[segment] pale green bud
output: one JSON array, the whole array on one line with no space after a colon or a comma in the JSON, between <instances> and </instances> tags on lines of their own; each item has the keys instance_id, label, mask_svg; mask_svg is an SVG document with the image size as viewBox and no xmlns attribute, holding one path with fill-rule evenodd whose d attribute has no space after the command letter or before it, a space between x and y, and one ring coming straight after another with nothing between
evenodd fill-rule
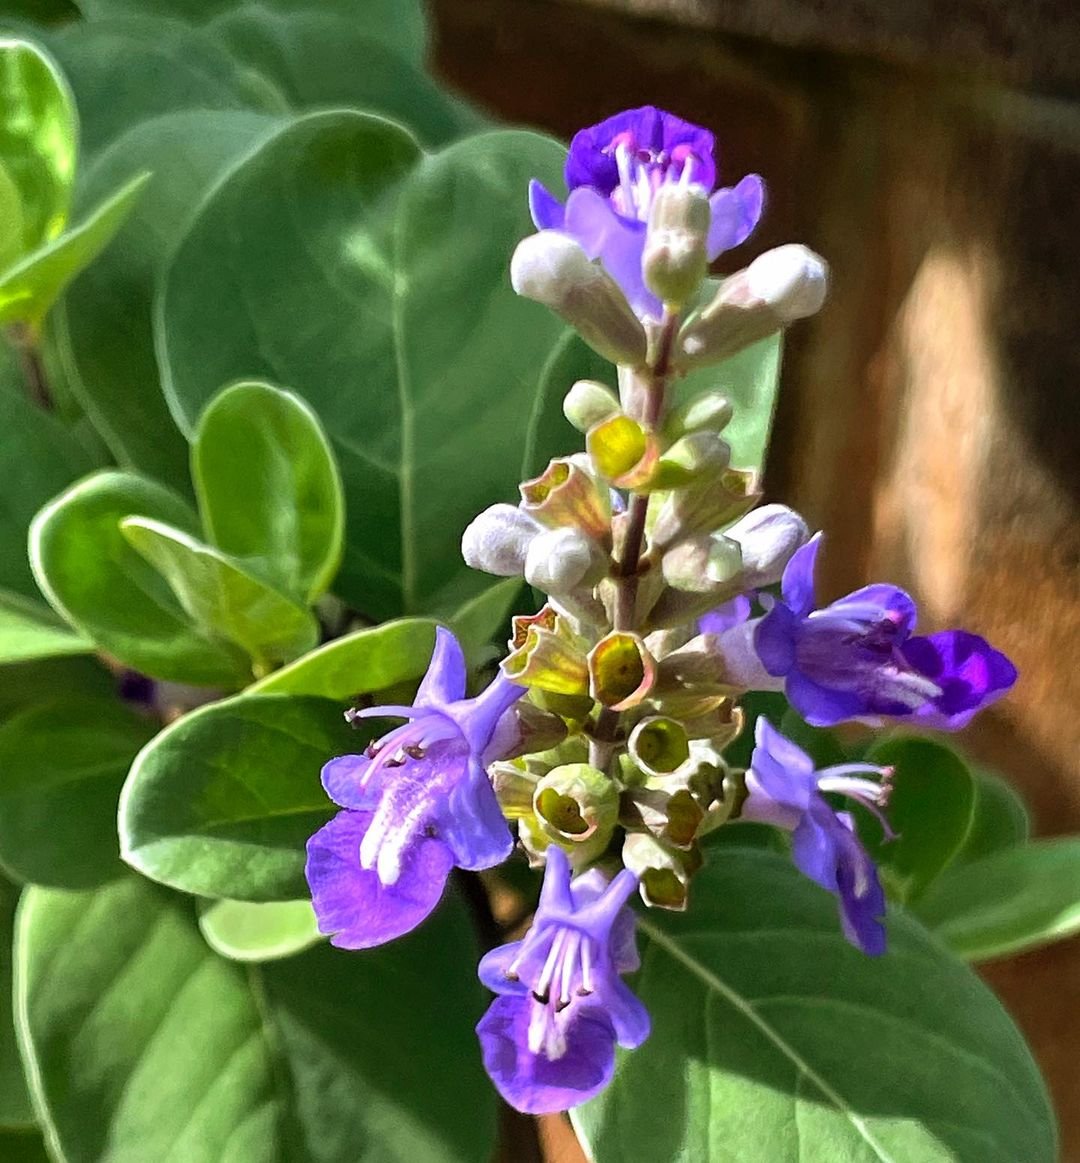
<instances>
[{"instance_id":1,"label":"pale green bud","mask_svg":"<svg viewBox=\"0 0 1080 1163\"><path fill-rule=\"evenodd\" d=\"M605 385L596 381L586 380L579 380L571 388L563 401L563 412L570 424L582 433L619 411L619 402L615 393Z\"/></svg>"},{"instance_id":2,"label":"pale green bud","mask_svg":"<svg viewBox=\"0 0 1080 1163\"><path fill-rule=\"evenodd\" d=\"M677 590L710 595L715 601L730 591L741 591L746 588L741 583L743 560L739 543L724 535L705 535L691 538L677 544L665 552L661 560L661 567L665 581Z\"/></svg>"},{"instance_id":3,"label":"pale green bud","mask_svg":"<svg viewBox=\"0 0 1080 1163\"><path fill-rule=\"evenodd\" d=\"M624 865L638 876L640 881L639 892L646 905L676 911L684 911L687 905L690 880L703 864L700 852L695 848L683 850L666 845L648 832L627 834L623 845L622 856Z\"/></svg>"},{"instance_id":4,"label":"pale green bud","mask_svg":"<svg viewBox=\"0 0 1080 1163\"><path fill-rule=\"evenodd\" d=\"M731 401L720 392L707 392L697 396L673 412L664 428L674 438L687 433L702 430L718 433L722 431L732 419L733 409Z\"/></svg>"},{"instance_id":5,"label":"pale green bud","mask_svg":"<svg viewBox=\"0 0 1080 1163\"><path fill-rule=\"evenodd\" d=\"M654 195L649 214L642 269L646 286L663 301L676 310L694 297L706 276L708 265L706 245L711 215L707 192L700 186L664 183Z\"/></svg>"},{"instance_id":6,"label":"pale green bud","mask_svg":"<svg viewBox=\"0 0 1080 1163\"><path fill-rule=\"evenodd\" d=\"M585 763L573 763L554 768L537 783L533 796L533 810L545 832L562 846L581 844L591 841L602 849L610 839L618 819L619 803L619 788L607 775Z\"/></svg>"},{"instance_id":7,"label":"pale green bud","mask_svg":"<svg viewBox=\"0 0 1080 1163\"><path fill-rule=\"evenodd\" d=\"M623 632L612 632L599 641L588 654L589 691L593 698L605 706L621 711L637 705L649 694L655 680L656 664L639 635Z\"/></svg>"}]
</instances>

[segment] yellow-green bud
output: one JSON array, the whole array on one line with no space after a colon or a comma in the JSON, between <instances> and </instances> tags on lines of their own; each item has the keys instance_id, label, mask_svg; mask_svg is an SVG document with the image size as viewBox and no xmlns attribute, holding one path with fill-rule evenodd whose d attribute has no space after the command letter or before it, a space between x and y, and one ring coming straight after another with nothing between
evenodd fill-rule
<instances>
[{"instance_id":1,"label":"yellow-green bud","mask_svg":"<svg viewBox=\"0 0 1080 1163\"><path fill-rule=\"evenodd\" d=\"M586 380L579 380L571 388L563 401L563 412L570 424L582 433L619 411L619 402L615 393L605 385L596 381Z\"/></svg>"},{"instance_id":2,"label":"yellow-green bud","mask_svg":"<svg viewBox=\"0 0 1080 1163\"><path fill-rule=\"evenodd\" d=\"M619 788L607 775L584 762L557 766L537 783L533 797L533 810L548 836L563 846L602 841L601 850L610 839L618 819Z\"/></svg>"},{"instance_id":3,"label":"yellow-green bud","mask_svg":"<svg viewBox=\"0 0 1080 1163\"><path fill-rule=\"evenodd\" d=\"M594 646L588 656L589 693L603 705L621 711L637 705L648 695L655 681L656 664L639 635L623 632L611 632Z\"/></svg>"}]
</instances>

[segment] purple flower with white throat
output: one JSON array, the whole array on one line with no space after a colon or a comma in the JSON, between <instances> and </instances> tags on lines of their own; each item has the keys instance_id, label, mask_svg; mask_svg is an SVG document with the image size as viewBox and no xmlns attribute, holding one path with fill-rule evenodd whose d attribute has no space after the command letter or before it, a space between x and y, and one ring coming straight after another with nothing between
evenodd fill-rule
<instances>
[{"instance_id":1,"label":"purple flower with white throat","mask_svg":"<svg viewBox=\"0 0 1080 1163\"><path fill-rule=\"evenodd\" d=\"M348 718L401 717L409 721L369 746L363 755L349 755L332 760L323 768L322 781L329 796L344 809L308 840L306 873L319 926L338 947L358 949L379 945L408 932L426 918L439 901L451 868L485 869L508 857L514 843L484 768L509 753L519 740L512 707L525 691L500 674L477 698L465 699L466 663L460 646L449 630L439 627L430 664L412 706L379 706L348 712Z\"/></svg>"},{"instance_id":2,"label":"purple flower with white throat","mask_svg":"<svg viewBox=\"0 0 1080 1163\"><path fill-rule=\"evenodd\" d=\"M773 728L764 717L758 717L755 728L755 747L745 779L748 793L740 818L777 825L792 832L792 856L799 871L838 897L843 930L847 939L872 957L885 952L886 938L882 919L885 913L885 900L875 866L858 839L850 813L833 811L824 794L844 795L877 815L888 837L893 835L880 810L889 799L891 769L856 762L815 770L812 758Z\"/></svg>"},{"instance_id":3,"label":"purple flower with white throat","mask_svg":"<svg viewBox=\"0 0 1080 1163\"><path fill-rule=\"evenodd\" d=\"M647 1010L618 976L639 968L632 913L625 904L637 888L637 878L624 868L609 884L595 868L572 881L567 855L554 844L548 848L544 884L532 927L524 939L489 952L480 963L479 974L484 984L499 995L477 1026L485 1067L505 1100L519 1111L536 1114L566 1110L596 1095L612 1080L615 1043L632 1050L648 1037L650 1026Z\"/></svg>"},{"instance_id":4,"label":"purple flower with white throat","mask_svg":"<svg viewBox=\"0 0 1080 1163\"><path fill-rule=\"evenodd\" d=\"M818 727L853 719L902 718L924 726L950 730L962 728L982 708L1009 691L1018 675L1010 660L979 636L956 629L915 637L916 605L907 592L888 584L868 585L822 608L815 609L814 568L821 541L820 533L794 555L782 575L782 597L753 628L753 644L765 672L781 681L788 699L805 720Z\"/></svg>"},{"instance_id":5,"label":"purple flower with white throat","mask_svg":"<svg viewBox=\"0 0 1080 1163\"><path fill-rule=\"evenodd\" d=\"M535 179L530 186L530 209L537 229L565 232L579 243L590 259L597 259L621 287L638 316L661 317L661 302L646 286L642 266L649 213L657 191L665 184L680 183L701 188L709 197L710 221L706 243L708 261L743 242L755 228L763 210L764 186L758 175L747 175L735 187L715 189L714 136L706 130L649 105L618 114L575 135L571 143L564 174L569 194L565 205Z\"/></svg>"}]
</instances>

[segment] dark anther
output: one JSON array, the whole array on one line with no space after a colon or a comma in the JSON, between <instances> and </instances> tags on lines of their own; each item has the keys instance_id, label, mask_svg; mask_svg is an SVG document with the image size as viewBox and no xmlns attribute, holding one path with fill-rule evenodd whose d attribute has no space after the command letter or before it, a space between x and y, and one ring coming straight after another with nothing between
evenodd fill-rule
<instances>
[{"instance_id":1,"label":"dark anther","mask_svg":"<svg viewBox=\"0 0 1080 1163\"><path fill-rule=\"evenodd\" d=\"M405 754L414 759L417 760L423 759L425 753L422 747L418 745L409 745L403 748Z\"/></svg>"},{"instance_id":2,"label":"dark anther","mask_svg":"<svg viewBox=\"0 0 1080 1163\"><path fill-rule=\"evenodd\" d=\"M580 986L576 991L578 996L584 997L591 996L593 991L584 987L585 986Z\"/></svg>"},{"instance_id":3,"label":"dark anther","mask_svg":"<svg viewBox=\"0 0 1080 1163\"><path fill-rule=\"evenodd\" d=\"M547 1005L550 999L550 995L547 991L542 994L533 991L532 996L534 1000L543 1005Z\"/></svg>"},{"instance_id":4,"label":"dark anther","mask_svg":"<svg viewBox=\"0 0 1080 1163\"><path fill-rule=\"evenodd\" d=\"M571 1004L571 1000L564 1000L560 998L560 999L556 1001L555 1009L556 1013L560 1013Z\"/></svg>"}]
</instances>

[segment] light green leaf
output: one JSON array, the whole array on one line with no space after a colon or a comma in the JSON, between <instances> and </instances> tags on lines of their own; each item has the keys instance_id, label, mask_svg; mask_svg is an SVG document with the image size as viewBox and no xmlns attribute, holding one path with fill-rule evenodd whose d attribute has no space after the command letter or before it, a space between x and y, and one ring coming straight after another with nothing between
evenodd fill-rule
<instances>
[{"instance_id":1,"label":"light green leaf","mask_svg":"<svg viewBox=\"0 0 1080 1163\"><path fill-rule=\"evenodd\" d=\"M643 966L634 986L652 1014L652 1036L640 1049L620 1055L614 1082L600 1097L573 1112L573 1120L596 1163L742 1163L746 1160L926 1163L976 1159L981 1163L1053 1163L1056 1157L1052 1108L1030 1053L999 1003L981 982L902 912L889 917L891 951L881 959L866 958L841 936L835 901L776 854L728 847L713 854L711 865L694 881L693 908L685 915L654 911L642 922Z\"/></svg>"},{"instance_id":2,"label":"light green leaf","mask_svg":"<svg viewBox=\"0 0 1080 1163\"><path fill-rule=\"evenodd\" d=\"M976 766L973 770L975 777L976 802L971 828L955 860L956 864L969 863L1004 849L1023 844L1030 836L1031 825L1026 806L1015 788L1003 778L990 771Z\"/></svg>"},{"instance_id":3,"label":"light green leaf","mask_svg":"<svg viewBox=\"0 0 1080 1163\"><path fill-rule=\"evenodd\" d=\"M453 900L418 932L390 946L356 956L324 945L280 962L245 966L221 958L208 947L196 927L193 904L133 877L88 894L32 889L24 897L17 920L16 981L20 1045L32 1069L32 1090L54 1154L68 1163L100 1163L105 1159L150 1163L283 1163L486 1163L494 1149L494 1094L483 1076L472 1028L484 1005L474 971L476 951L461 904Z\"/></svg>"},{"instance_id":4,"label":"light green leaf","mask_svg":"<svg viewBox=\"0 0 1080 1163\"><path fill-rule=\"evenodd\" d=\"M98 253L110 242L131 210L149 176L144 174L133 179L77 225L27 256L0 276L0 324L21 323L36 329L66 285L97 257Z\"/></svg>"},{"instance_id":5,"label":"light green leaf","mask_svg":"<svg viewBox=\"0 0 1080 1163\"><path fill-rule=\"evenodd\" d=\"M345 510L341 481L332 451L316 415L298 396L261 383L236 383L216 395L200 417L192 448L192 474L205 530L215 546L237 558L276 587L303 603L312 601L328 589L340 564L344 537Z\"/></svg>"},{"instance_id":6,"label":"light green leaf","mask_svg":"<svg viewBox=\"0 0 1080 1163\"><path fill-rule=\"evenodd\" d=\"M199 910L199 927L207 943L219 954L232 960L244 962L260 962L278 959L296 954L322 941L311 901L253 902L217 899Z\"/></svg>"},{"instance_id":7,"label":"light green leaf","mask_svg":"<svg viewBox=\"0 0 1080 1163\"><path fill-rule=\"evenodd\" d=\"M82 699L49 702L16 715L0 725L0 863L20 881L72 889L99 885L122 874L116 824L117 802L126 774L137 752L154 736L157 725L114 700Z\"/></svg>"},{"instance_id":8,"label":"light green leaf","mask_svg":"<svg viewBox=\"0 0 1080 1163\"><path fill-rule=\"evenodd\" d=\"M67 84L54 62L40 47L22 39L0 36L0 162L18 197L20 234L17 254L24 255L58 236L66 223L75 173L78 127L73 98Z\"/></svg>"},{"instance_id":9,"label":"light green leaf","mask_svg":"<svg viewBox=\"0 0 1080 1163\"><path fill-rule=\"evenodd\" d=\"M7 1152L8 1144L5 1132L13 1128L33 1128L35 1121L16 1040L12 1002L12 950L15 911L19 893L15 886L5 881L0 881L0 1156L6 1163L19 1157Z\"/></svg>"},{"instance_id":10,"label":"light green leaf","mask_svg":"<svg viewBox=\"0 0 1080 1163\"><path fill-rule=\"evenodd\" d=\"M152 291L167 256L194 208L223 172L275 124L270 118L242 111L187 111L164 116L138 125L101 152L80 183L80 205L92 204L138 167L153 170L153 176L112 245L70 287L51 318L64 369L75 395L120 463L131 466L187 492L189 449L164 403L154 351L151 318Z\"/></svg>"},{"instance_id":11,"label":"light green leaf","mask_svg":"<svg viewBox=\"0 0 1080 1163\"><path fill-rule=\"evenodd\" d=\"M753 345L723 363L691 372L679 384L676 395L677 402L682 403L705 391L721 391L734 405L734 416L722 434L732 449L731 462L733 466L744 469L761 469L765 462L778 393L782 346L782 337L778 334Z\"/></svg>"},{"instance_id":12,"label":"light green leaf","mask_svg":"<svg viewBox=\"0 0 1080 1163\"><path fill-rule=\"evenodd\" d=\"M220 637L236 644L250 656L256 673L265 673L273 662L290 661L314 646L318 639L318 625L310 611L267 586L217 550L201 543L198 539L163 522L143 517L128 517L120 522L121 533L131 546L165 578L186 614L208 639Z\"/></svg>"},{"instance_id":13,"label":"light green leaf","mask_svg":"<svg viewBox=\"0 0 1080 1163\"><path fill-rule=\"evenodd\" d=\"M291 695L246 694L199 709L166 729L141 753L132 768L120 802L119 827L123 859L145 876L188 893L242 900L292 900L305 896L304 847L307 840L335 811L320 785L320 769L332 757L362 748L357 735L347 728L338 702Z\"/></svg>"},{"instance_id":14,"label":"light green leaf","mask_svg":"<svg viewBox=\"0 0 1080 1163\"><path fill-rule=\"evenodd\" d=\"M435 623L428 619L413 618L399 620L360 630L328 643L286 667L271 673L249 688L249 693L309 695L344 702L355 697L375 693L422 677L430 660L434 644Z\"/></svg>"},{"instance_id":15,"label":"light green leaf","mask_svg":"<svg viewBox=\"0 0 1080 1163\"><path fill-rule=\"evenodd\" d=\"M1035 841L1000 850L982 858L947 870L914 907L919 917L952 951L968 960L980 961L1043 945L1080 931L1080 838L1073 837Z\"/></svg>"},{"instance_id":16,"label":"light green leaf","mask_svg":"<svg viewBox=\"0 0 1080 1163\"><path fill-rule=\"evenodd\" d=\"M59 624L48 609L10 592L0 591L0 665L29 660L88 653L93 651L92 643Z\"/></svg>"},{"instance_id":17,"label":"light green leaf","mask_svg":"<svg viewBox=\"0 0 1080 1163\"><path fill-rule=\"evenodd\" d=\"M24 238L25 225L20 194L14 182L9 175L0 156L0 272L20 258L25 249Z\"/></svg>"},{"instance_id":18,"label":"light green leaf","mask_svg":"<svg viewBox=\"0 0 1080 1163\"><path fill-rule=\"evenodd\" d=\"M330 112L304 117L272 137L206 200L166 275L155 321L165 389L180 426L191 431L203 406L223 382L243 376L263 376L301 393L318 413L336 448L348 505L347 549L339 589L352 605L374 619L456 606L491 583L465 569L460 557L460 534L478 510L514 494L544 408L559 403L537 398L537 374L566 329L539 305L517 298L508 284L508 261L515 242L532 229L525 199L529 177L554 178L565 151L551 140L520 132L487 133L423 160L414 143L396 126L358 113Z\"/></svg>"},{"instance_id":19,"label":"light green leaf","mask_svg":"<svg viewBox=\"0 0 1080 1163\"><path fill-rule=\"evenodd\" d=\"M251 671L241 652L225 643L211 640L190 621L164 578L130 546L121 531L119 522L132 515L162 520L188 533L197 534L197 517L178 496L163 487L133 474L104 470L73 486L41 511L30 529L30 553L36 579L54 608L86 636L127 665L154 677L199 685L238 686Z\"/></svg>"},{"instance_id":20,"label":"light green leaf","mask_svg":"<svg viewBox=\"0 0 1080 1163\"><path fill-rule=\"evenodd\" d=\"M896 768L887 815L896 838L884 841L880 824L865 809L854 808L861 839L881 871L883 883L892 898L906 904L916 900L956 857L968 837L975 809L975 783L969 768L957 754L941 744L929 739L901 736L883 740L870 748L866 755L867 762Z\"/></svg>"}]
</instances>

